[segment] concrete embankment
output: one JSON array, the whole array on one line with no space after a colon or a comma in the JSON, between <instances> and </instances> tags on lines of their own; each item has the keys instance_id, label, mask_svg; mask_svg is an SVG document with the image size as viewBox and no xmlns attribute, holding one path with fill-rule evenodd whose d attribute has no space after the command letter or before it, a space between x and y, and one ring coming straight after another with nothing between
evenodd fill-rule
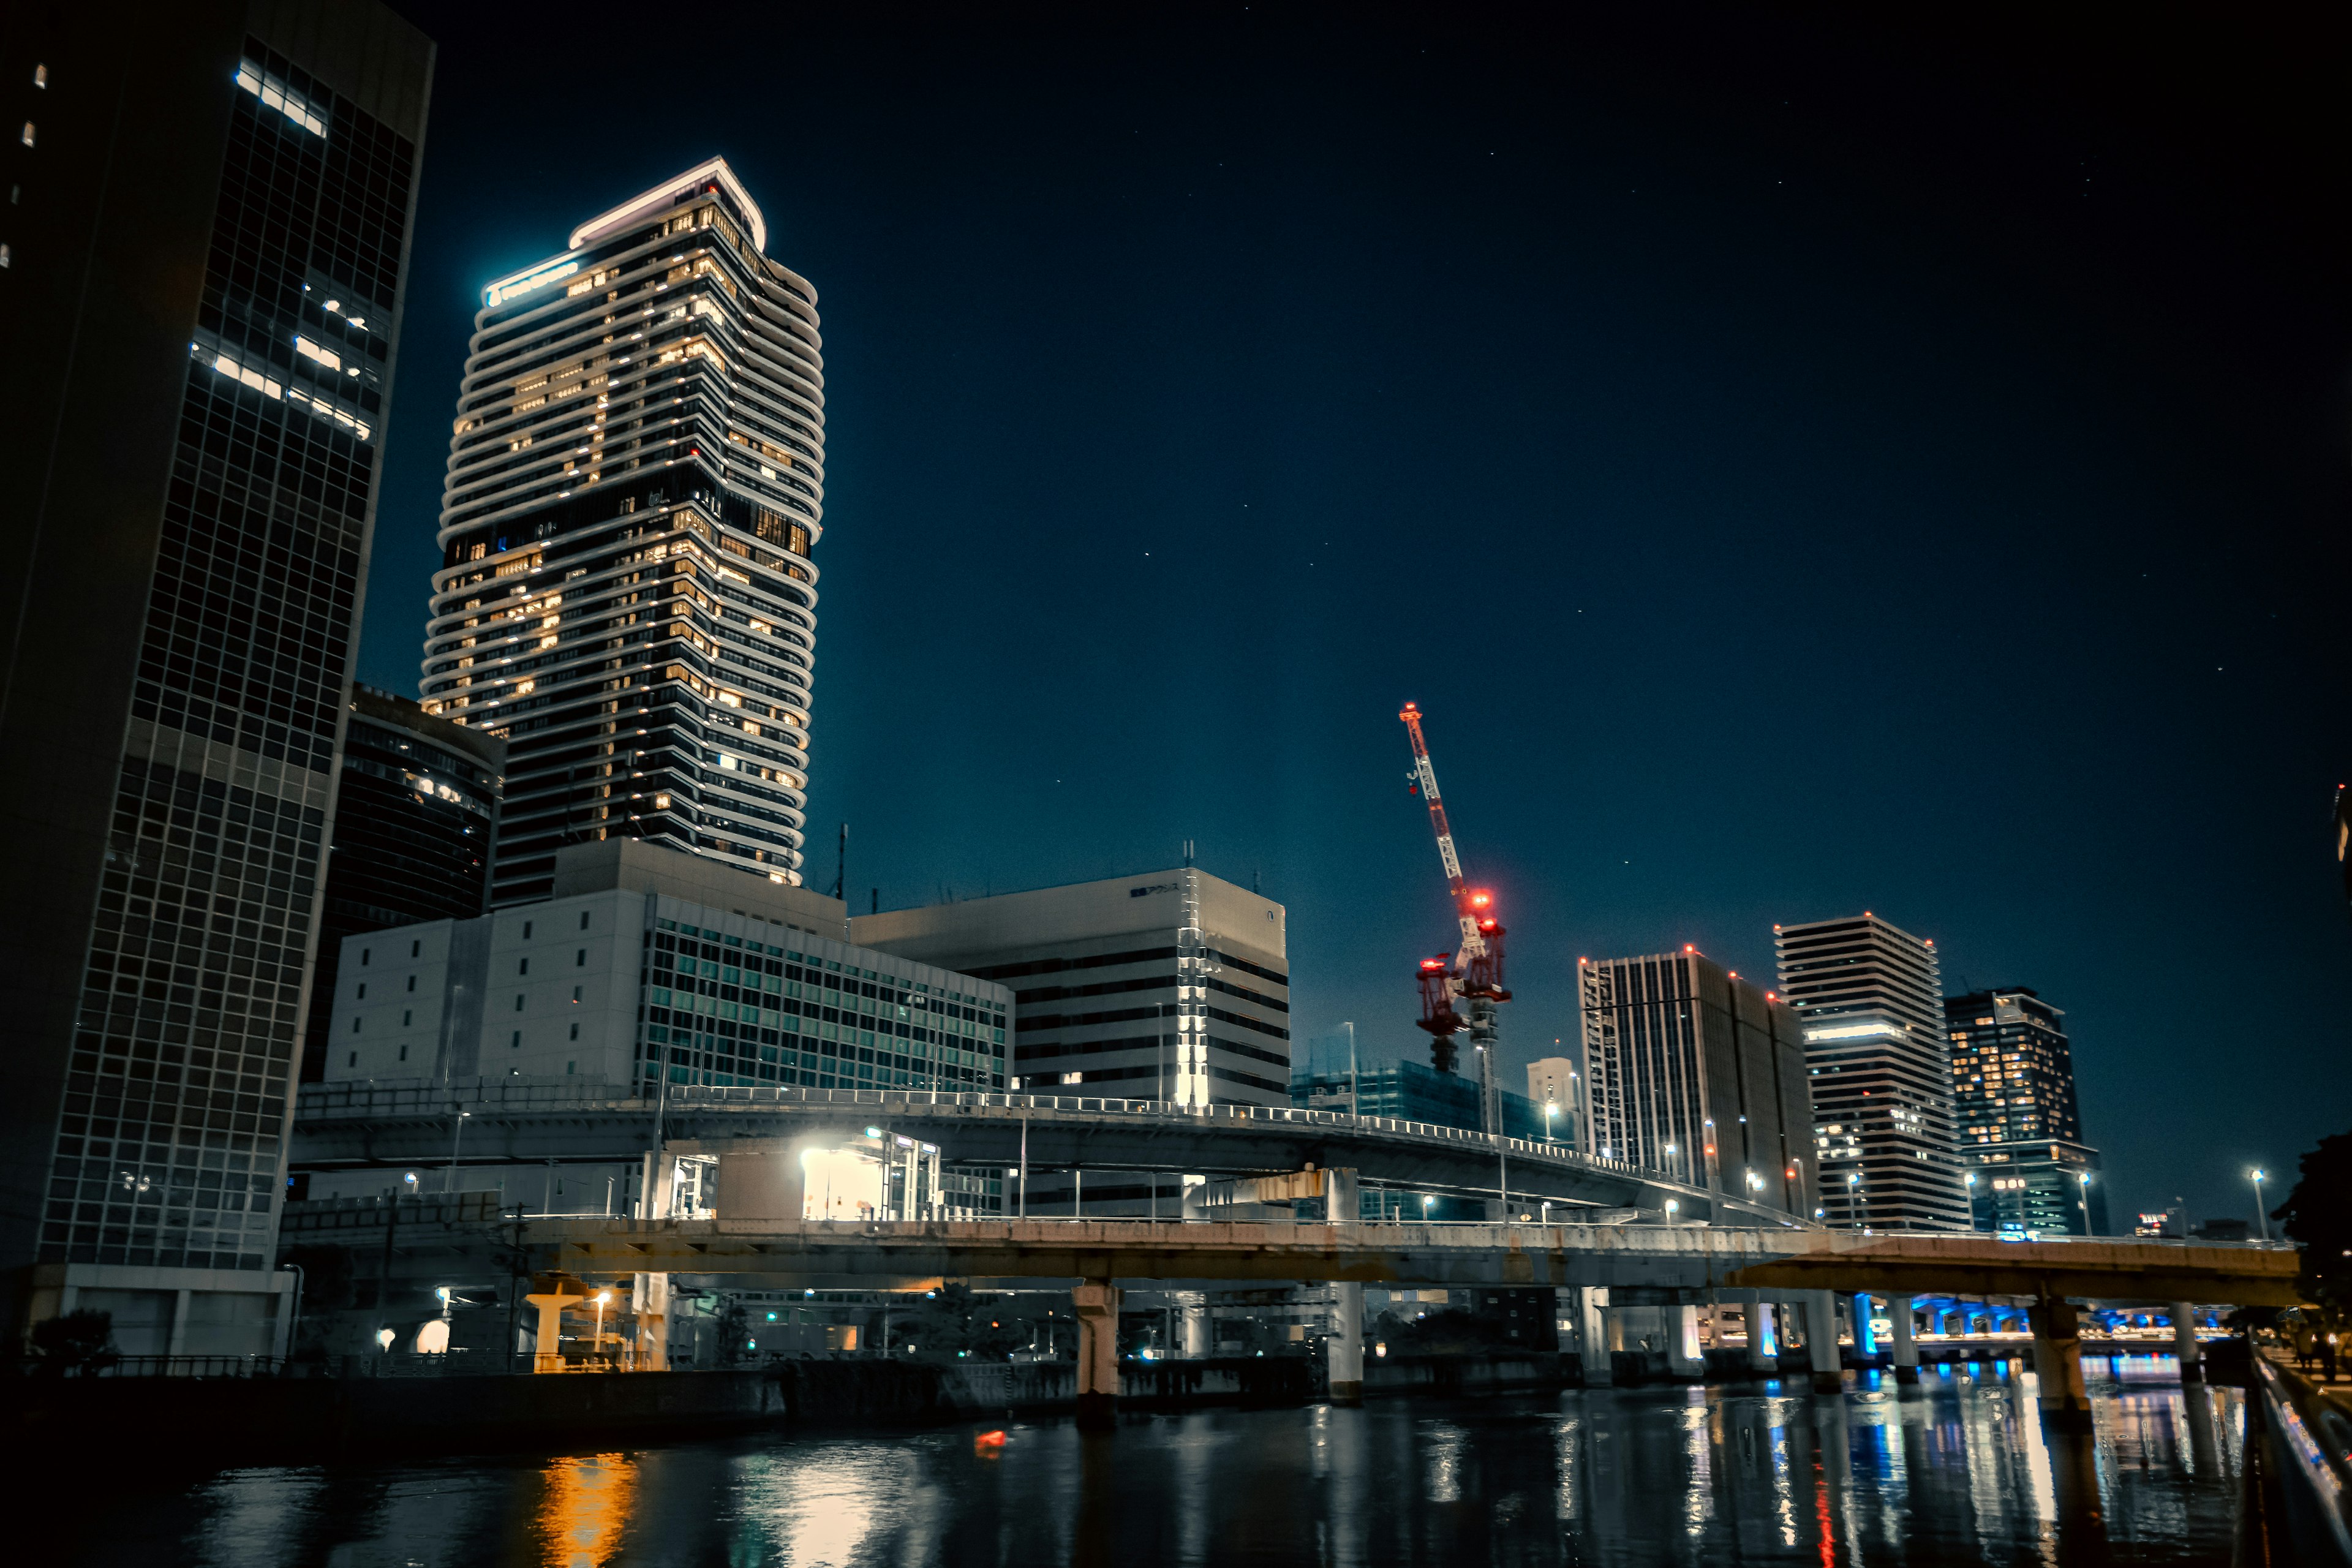
<instances>
[{"instance_id":1,"label":"concrete embankment","mask_svg":"<svg viewBox=\"0 0 2352 1568\"><path fill-rule=\"evenodd\" d=\"M1076 1373L1070 1364L940 1365L859 1359L792 1362L748 1370L609 1373L218 1378L17 1378L0 1384L0 1418L12 1439L38 1450L99 1442L126 1430L173 1430L200 1435L205 1456L214 1461L539 1447L688 1437L804 1424L918 1424L978 1416L1055 1414L1076 1405ZM1123 1405L1134 1409L1303 1403L1320 1393L1317 1367L1303 1357L1139 1363L1122 1368Z\"/></svg>"}]
</instances>

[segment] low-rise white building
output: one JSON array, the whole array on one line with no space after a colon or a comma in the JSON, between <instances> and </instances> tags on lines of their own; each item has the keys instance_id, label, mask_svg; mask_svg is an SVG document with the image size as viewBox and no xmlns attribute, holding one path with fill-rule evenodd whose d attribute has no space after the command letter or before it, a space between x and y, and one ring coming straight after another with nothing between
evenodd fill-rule
<instances>
[{"instance_id":1,"label":"low-rise white building","mask_svg":"<svg viewBox=\"0 0 2352 1568\"><path fill-rule=\"evenodd\" d=\"M1011 1052L1011 991L992 982L849 943L840 901L637 841L611 840L565 848L559 855L553 898L467 921L444 921L355 935L345 940L324 1067L326 1081L514 1078L602 1080L628 1094L667 1074L674 1084L1003 1090Z\"/></svg>"}]
</instances>

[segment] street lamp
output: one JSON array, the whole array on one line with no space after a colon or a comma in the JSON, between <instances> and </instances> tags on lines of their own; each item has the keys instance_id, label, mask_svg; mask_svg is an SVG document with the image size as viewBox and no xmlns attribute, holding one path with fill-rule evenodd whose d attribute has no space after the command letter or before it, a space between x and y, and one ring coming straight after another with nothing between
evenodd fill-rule
<instances>
[{"instance_id":1,"label":"street lamp","mask_svg":"<svg viewBox=\"0 0 2352 1568\"><path fill-rule=\"evenodd\" d=\"M1675 1152L1675 1145L1672 1142L1667 1142L1663 1147L1663 1152L1667 1158L1666 1169L1669 1175L1675 1174L1673 1162L1673 1157Z\"/></svg>"},{"instance_id":2,"label":"street lamp","mask_svg":"<svg viewBox=\"0 0 2352 1568\"><path fill-rule=\"evenodd\" d=\"M1666 1225L1670 1227L1675 1224L1675 1216L1680 1205L1677 1199L1668 1198L1664 1205Z\"/></svg>"},{"instance_id":3,"label":"street lamp","mask_svg":"<svg viewBox=\"0 0 2352 1568\"><path fill-rule=\"evenodd\" d=\"M595 1298L597 1307L595 1352L600 1359L603 1354L603 1323L605 1307L611 1301L612 1294L610 1289L599 1290Z\"/></svg>"},{"instance_id":4,"label":"street lamp","mask_svg":"<svg viewBox=\"0 0 2352 1568\"><path fill-rule=\"evenodd\" d=\"M2088 1237L2092 1233L2087 1210L2087 1186L2091 1179L2090 1173L2086 1171L2078 1173L2078 1202L2084 1223L2084 1235Z\"/></svg>"},{"instance_id":5,"label":"street lamp","mask_svg":"<svg viewBox=\"0 0 2352 1568\"><path fill-rule=\"evenodd\" d=\"M1558 1103L1549 1100L1544 1107L1547 1142L1555 1141L1552 1129L1553 1121L1559 1110Z\"/></svg>"},{"instance_id":6,"label":"street lamp","mask_svg":"<svg viewBox=\"0 0 2352 1568\"><path fill-rule=\"evenodd\" d=\"M2267 1228L2265 1209L2262 1195L2262 1185L2265 1179L2265 1173L2259 1167L2251 1172L2251 1179L2254 1186L2256 1215L2262 1241L2267 1243Z\"/></svg>"}]
</instances>

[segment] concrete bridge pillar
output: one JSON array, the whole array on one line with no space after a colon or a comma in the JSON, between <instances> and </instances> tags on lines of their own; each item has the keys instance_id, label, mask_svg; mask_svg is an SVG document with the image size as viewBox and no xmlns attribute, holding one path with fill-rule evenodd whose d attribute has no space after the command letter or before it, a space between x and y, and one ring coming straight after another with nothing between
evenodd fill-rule
<instances>
[{"instance_id":1,"label":"concrete bridge pillar","mask_svg":"<svg viewBox=\"0 0 2352 1568\"><path fill-rule=\"evenodd\" d=\"M1702 1308L1696 1305L1685 1305L1662 1310L1668 1369L1672 1376L1702 1382L1705 1373L1705 1364L1698 1326Z\"/></svg>"},{"instance_id":2,"label":"concrete bridge pillar","mask_svg":"<svg viewBox=\"0 0 2352 1568\"><path fill-rule=\"evenodd\" d=\"M2074 1304L2063 1299L2041 1299L2029 1310L2042 1413L2046 1425L2059 1431L2090 1432L2092 1418L2081 1363L2078 1312Z\"/></svg>"},{"instance_id":3,"label":"concrete bridge pillar","mask_svg":"<svg viewBox=\"0 0 2352 1568\"><path fill-rule=\"evenodd\" d=\"M1906 1294L1897 1294L1889 1299L1892 1358L1895 1380L1898 1384L1916 1384L1919 1381L1919 1360L1912 1297Z\"/></svg>"},{"instance_id":4,"label":"concrete bridge pillar","mask_svg":"<svg viewBox=\"0 0 2352 1568\"><path fill-rule=\"evenodd\" d=\"M1857 1359L1875 1355L1877 1349L1873 1321L1874 1314L1874 1296L1866 1292L1855 1294L1851 1300L1852 1338Z\"/></svg>"},{"instance_id":5,"label":"concrete bridge pillar","mask_svg":"<svg viewBox=\"0 0 2352 1568\"><path fill-rule=\"evenodd\" d=\"M1115 1423L1118 1382L1117 1353L1119 1303L1123 1293L1109 1280L1082 1282L1073 1289L1073 1304L1078 1326L1076 1423L1083 1429L1109 1429Z\"/></svg>"},{"instance_id":6,"label":"concrete bridge pillar","mask_svg":"<svg viewBox=\"0 0 2352 1568\"><path fill-rule=\"evenodd\" d=\"M667 1310L670 1277L667 1273L636 1273L633 1278L632 1304L637 1325L636 1364L637 1370L667 1371Z\"/></svg>"},{"instance_id":7,"label":"concrete bridge pillar","mask_svg":"<svg viewBox=\"0 0 2352 1568\"><path fill-rule=\"evenodd\" d=\"M1360 1405L1363 1394L1363 1287L1360 1282L1343 1281L1334 1285L1334 1322L1327 1342L1329 1403L1338 1405Z\"/></svg>"},{"instance_id":8,"label":"concrete bridge pillar","mask_svg":"<svg viewBox=\"0 0 2352 1568\"><path fill-rule=\"evenodd\" d=\"M1574 1289L1577 1346L1585 1386L1610 1386L1613 1381L1608 1331L1608 1287L1583 1287Z\"/></svg>"},{"instance_id":9,"label":"concrete bridge pillar","mask_svg":"<svg viewBox=\"0 0 2352 1568\"><path fill-rule=\"evenodd\" d=\"M1777 1371L1780 1344L1776 1304L1765 1300L1759 1292L1753 1296L1747 1308L1748 1357L1749 1369L1761 1372Z\"/></svg>"},{"instance_id":10,"label":"concrete bridge pillar","mask_svg":"<svg viewBox=\"0 0 2352 1568\"><path fill-rule=\"evenodd\" d=\"M2180 1376L2184 1384L2202 1382L2201 1351L2197 1338L2195 1309L2191 1302L2171 1302L2170 1310Z\"/></svg>"},{"instance_id":11,"label":"concrete bridge pillar","mask_svg":"<svg viewBox=\"0 0 2352 1568\"><path fill-rule=\"evenodd\" d=\"M1806 1343L1814 1393L1826 1394L1843 1392L1837 1336L1835 1295L1829 1291L1811 1291L1803 1293Z\"/></svg>"},{"instance_id":12,"label":"concrete bridge pillar","mask_svg":"<svg viewBox=\"0 0 2352 1568\"><path fill-rule=\"evenodd\" d=\"M588 1299L584 1287L579 1280L566 1277L534 1279L534 1289L523 1299L538 1310L533 1371L540 1373L558 1373L564 1368L560 1348L562 1312L566 1306L582 1304Z\"/></svg>"},{"instance_id":13,"label":"concrete bridge pillar","mask_svg":"<svg viewBox=\"0 0 2352 1568\"><path fill-rule=\"evenodd\" d=\"M1210 1317L1205 1292L1187 1292L1181 1298L1180 1324L1181 1355L1189 1359L1202 1359L1211 1355L1210 1332Z\"/></svg>"}]
</instances>

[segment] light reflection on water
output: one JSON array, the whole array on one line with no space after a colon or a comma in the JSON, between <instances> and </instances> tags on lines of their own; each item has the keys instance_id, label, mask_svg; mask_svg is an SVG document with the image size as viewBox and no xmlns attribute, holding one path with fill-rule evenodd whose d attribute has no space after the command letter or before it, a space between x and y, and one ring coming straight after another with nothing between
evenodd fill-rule
<instances>
[{"instance_id":1,"label":"light reflection on water","mask_svg":"<svg viewBox=\"0 0 2352 1568\"><path fill-rule=\"evenodd\" d=\"M1376 1400L1363 1411L1310 1408L1132 1417L1109 1437L1082 1436L1065 1423L1013 1424L1002 1449L973 1444L971 1429L780 1436L535 1458L505 1457L394 1466L255 1468L225 1472L184 1487L120 1482L119 1504L81 1523L60 1561L243 1568L656 1564L858 1568L888 1564L1574 1563L2226 1563L2243 1411L2235 1390L2180 1387L2167 1363L2087 1365L2098 1415L2095 1439L2043 1436L2028 1380L2001 1367L1927 1376L1916 1391L1866 1374L1841 1399L1817 1399L1801 1385L1618 1390L1485 1401Z\"/></svg>"}]
</instances>

